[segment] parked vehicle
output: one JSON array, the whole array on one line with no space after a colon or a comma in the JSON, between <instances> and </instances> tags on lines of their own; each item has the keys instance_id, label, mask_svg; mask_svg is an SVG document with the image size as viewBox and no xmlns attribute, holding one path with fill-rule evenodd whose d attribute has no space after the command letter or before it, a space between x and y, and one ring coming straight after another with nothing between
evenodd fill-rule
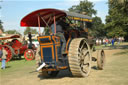
<instances>
[{"instance_id":1,"label":"parked vehicle","mask_svg":"<svg viewBox=\"0 0 128 85\"><path fill-rule=\"evenodd\" d=\"M8 53L7 56L6 62L10 61L12 58L19 58L20 59L23 54L26 60L30 60L34 59L34 52L35 48L29 49L28 48L28 44L26 43L27 44L22 44L22 42L21 42L17 39L21 37L20 36L16 34L13 35L4 37L0 37L0 40L10 40L2 45L0 45L0 50L2 46L3 48L4 46L4 48L7 52ZM0 59L1 61L1 57Z\"/></svg>"},{"instance_id":2,"label":"parked vehicle","mask_svg":"<svg viewBox=\"0 0 128 85\"><path fill-rule=\"evenodd\" d=\"M51 28L50 27L53 23L54 25L54 34L50 35L41 35L41 33L38 37L38 40L40 45L37 49L36 54L36 58L38 65L38 69L36 70L39 70L42 76L47 77L49 76L52 77L56 76L59 72L60 70L69 69L70 69L71 72L73 76L80 77L84 77L89 75L91 68L91 61L94 60L94 61L97 60L98 67L99 69L103 69L105 60L105 54L103 48L102 50L98 50L97 54L97 59L93 57L92 56L92 52L96 50L94 50L94 45L91 38L90 40L88 37L88 29L86 29L91 27L92 19L92 18L86 15L65 11L60 10L56 9L41 9L36 11L35 11L25 16L21 21L21 26L24 27L39 27L39 31L40 29L40 27L49 28L49 33ZM67 54L62 54L62 50L61 52L62 46L62 38L58 37L56 34L56 22L57 22L64 17L69 24L73 24L72 21L76 24L80 24L79 23L83 25L83 29L80 25L65 27L67 28L63 29L64 36L66 40L66 49L65 53Z\"/></svg>"}]
</instances>

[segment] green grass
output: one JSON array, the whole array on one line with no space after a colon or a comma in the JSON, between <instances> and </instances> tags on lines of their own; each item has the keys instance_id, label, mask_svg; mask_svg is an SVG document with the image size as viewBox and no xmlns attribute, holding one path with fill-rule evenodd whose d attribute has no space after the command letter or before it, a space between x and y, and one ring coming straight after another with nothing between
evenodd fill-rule
<instances>
[{"instance_id":1,"label":"green grass","mask_svg":"<svg viewBox=\"0 0 128 85\"><path fill-rule=\"evenodd\" d=\"M103 70L91 69L91 72L89 76L85 78L81 78L67 77L57 78L45 79L40 80L42 81L37 80L40 79L37 77L38 73L31 73L36 70L35 60L31 61L27 61L23 59L24 60L16 60L8 62L7 65L8 68L4 69L6 70L2 70L0 69L1 74L0 75L0 81L2 78L2 84L5 85L31 85L29 84L36 85L40 84L51 85L61 85L59 84L66 85L128 85L128 47L128 43L123 43L119 45L118 51L115 49L110 49L112 50L107 49L108 53L112 54L108 57L106 53L106 62L105 69ZM110 50L115 51L113 54ZM26 82L22 84L21 81L22 81ZM100 48L102 48L102 46L97 47ZM14 79L18 78L17 79L17 80ZM120 51L119 49L120 47ZM1 62L0 64L1 66ZM96 66L95 64L94 66ZM27 78L27 82L26 80Z\"/></svg>"},{"instance_id":2,"label":"green grass","mask_svg":"<svg viewBox=\"0 0 128 85\"><path fill-rule=\"evenodd\" d=\"M25 59L21 60L16 60L10 61L6 63L6 69L3 70L1 69L0 68L1 76L11 75L20 74L18 73L23 74L26 73L21 71L23 70L26 70L26 72L30 71L33 69L34 71L35 64L35 60L30 61L26 61ZM0 64L1 66L1 61Z\"/></svg>"},{"instance_id":3,"label":"green grass","mask_svg":"<svg viewBox=\"0 0 128 85\"><path fill-rule=\"evenodd\" d=\"M124 42L119 44L117 43L116 42L114 46L113 46L110 44L106 45L108 46L102 45L95 46L96 49L105 49L109 50L114 49L128 49L128 43L127 45L128 42Z\"/></svg>"}]
</instances>

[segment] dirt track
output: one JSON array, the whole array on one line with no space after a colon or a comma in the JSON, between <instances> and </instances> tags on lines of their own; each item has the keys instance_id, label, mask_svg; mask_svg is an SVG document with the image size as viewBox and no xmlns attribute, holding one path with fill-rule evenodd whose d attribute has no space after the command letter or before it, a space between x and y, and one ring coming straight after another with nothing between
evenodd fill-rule
<instances>
[{"instance_id":1,"label":"dirt track","mask_svg":"<svg viewBox=\"0 0 128 85\"><path fill-rule=\"evenodd\" d=\"M57 77L55 78L48 78L38 77L38 73L34 72L35 66L29 67L24 69L18 73L12 72L15 74L10 74L7 76L2 76L0 80L1 80L1 85L127 85L128 83L128 79L126 75L128 75L128 73L124 73L127 72L128 72L128 66L122 67L125 65L122 65L128 63L125 60L127 56L127 61L128 59L128 54L123 54L119 55L118 53L120 53L128 50L120 49L112 49L110 50L105 50L106 56L106 65L104 70L97 70L96 67L96 63L92 62L92 67L91 72L89 76L85 78L78 78L70 77L71 75L69 71L67 70L61 71ZM122 73L121 69L124 69L125 72ZM123 56L123 58L125 59L121 60ZM115 61L116 59L117 61L117 62ZM123 62L120 62L121 61ZM115 62L117 63L114 63ZM119 69L116 69L117 68ZM121 75L123 76L120 76Z\"/></svg>"}]
</instances>

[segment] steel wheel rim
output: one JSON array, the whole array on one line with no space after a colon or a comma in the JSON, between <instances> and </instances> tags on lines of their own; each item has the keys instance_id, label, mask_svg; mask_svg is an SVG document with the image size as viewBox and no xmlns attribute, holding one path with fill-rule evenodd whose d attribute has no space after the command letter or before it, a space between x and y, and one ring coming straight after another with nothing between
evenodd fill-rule
<instances>
[{"instance_id":1,"label":"steel wheel rim","mask_svg":"<svg viewBox=\"0 0 128 85\"><path fill-rule=\"evenodd\" d=\"M103 49L101 52L101 57L100 62L101 60L101 65L103 68L104 64L104 57L105 55Z\"/></svg>"},{"instance_id":2,"label":"steel wheel rim","mask_svg":"<svg viewBox=\"0 0 128 85\"><path fill-rule=\"evenodd\" d=\"M90 70L90 66L91 62L89 61L91 61L88 47L85 41L83 41L83 43L79 50L79 55L78 55L80 58L80 65L81 71L87 75L89 74ZM83 47L87 46L86 47L86 48Z\"/></svg>"},{"instance_id":3,"label":"steel wheel rim","mask_svg":"<svg viewBox=\"0 0 128 85\"><path fill-rule=\"evenodd\" d=\"M12 53L9 47L5 46L4 45L4 49L7 51L7 55L6 62L10 61L12 58Z\"/></svg>"},{"instance_id":4,"label":"steel wheel rim","mask_svg":"<svg viewBox=\"0 0 128 85\"><path fill-rule=\"evenodd\" d=\"M32 50L31 49L27 49L29 50L26 50L24 56L26 60L33 60L34 56L34 54Z\"/></svg>"}]
</instances>

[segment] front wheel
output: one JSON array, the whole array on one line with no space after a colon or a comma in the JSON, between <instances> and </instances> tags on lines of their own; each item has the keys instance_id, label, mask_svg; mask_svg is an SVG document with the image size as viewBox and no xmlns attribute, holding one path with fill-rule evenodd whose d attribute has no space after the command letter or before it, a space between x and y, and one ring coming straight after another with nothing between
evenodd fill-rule
<instances>
[{"instance_id":1,"label":"front wheel","mask_svg":"<svg viewBox=\"0 0 128 85\"><path fill-rule=\"evenodd\" d=\"M35 52L31 49L27 49L24 53L24 55L25 59L29 61L34 59L35 58L34 53Z\"/></svg>"},{"instance_id":2,"label":"front wheel","mask_svg":"<svg viewBox=\"0 0 128 85\"><path fill-rule=\"evenodd\" d=\"M105 59L105 54L104 50L98 50L97 55L97 65L98 69L103 70L104 69Z\"/></svg>"}]
</instances>

